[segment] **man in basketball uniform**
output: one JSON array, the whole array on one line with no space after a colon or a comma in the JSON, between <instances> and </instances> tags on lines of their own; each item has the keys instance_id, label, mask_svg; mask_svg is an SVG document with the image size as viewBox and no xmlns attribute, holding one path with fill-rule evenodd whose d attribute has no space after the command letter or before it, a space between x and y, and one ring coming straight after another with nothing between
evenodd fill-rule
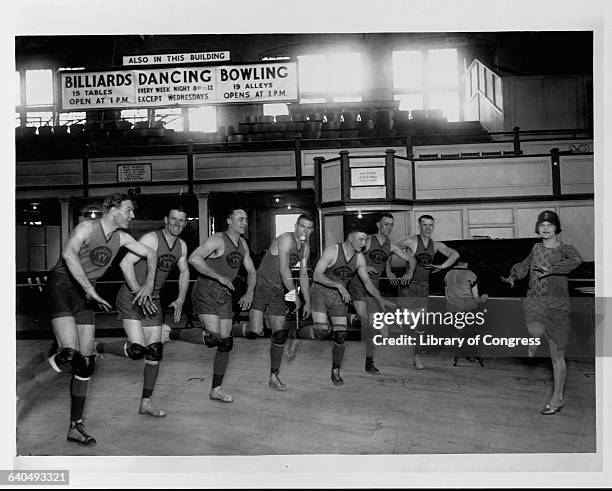
<instances>
[{"instance_id":1,"label":"man in basketball uniform","mask_svg":"<svg viewBox=\"0 0 612 491\"><path fill-rule=\"evenodd\" d=\"M140 307L133 304L133 292L138 291L145 280L147 272L146 264L141 257L128 253L120 263L126 282L119 290L116 302L119 315L128 339L127 343L123 340L107 343L97 343L96 348L97 353L109 353L137 360L145 359L143 376L144 381L139 413L156 417L165 417L166 413L152 404L151 398L159 371L159 364L163 358L162 331L163 312L160 301L160 292L170 272L177 265L179 269L178 296L170 305L174 310L174 321L178 323L181 317L182 310L189 284L189 270L187 262L187 245L179 237L186 225L186 212L179 206L170 209L164 220L165 229L150 232L142 236L140 242L157 252L157 268L152 296L152 301Z\"/></svg>"},{"instance_id":2,"label":"man in basketball uniform","mask_svg":"<svg viewBox=\"0 0 612 491\"><path fill-rule=\"evenodd\" d=\"M359 275L368 293L375 298L383 311L386 307L395 308L394 304L384 299L369 277L366 267L366 262L361 252L365 247L368 236L364 232L354 231L349 234L344 242L326 247L315 268L313 276L314 284L311 290L311 301L314 333L317 339L323 339L329 334L328 321L328 315L331 320L333 345L332 352L332 365L331 378L334 385L339 386L343 385L343 380L339 373L344 354L346 337L348 304L351 300L347 287L355 272Z\"/></svg>"},{"instance_id":3,"label":"man in basketball uniform","mask_svg":"<svg viewBox=\"0 0 612 491\"><path fill-rule=\"evenodd\" d=\"M228 403L234 402L232 396L222 391L221 386L233 345L233 338L231 334L233 313L232 308L232 293L235 289L232 282L237 276L240 266L244 264L248 276L246 293L238 300L242 310L248 310L251 305L256 282L256 271L245 240L241 236L246 232L248 221L246 212L241 209L233 209L227 216L228 229L224 232L216 233L210 237L191 254L188 261L200 274L192 291L192 302L194 309L206 332L205 343L210 348L217 347L214 364L212 387L209 395L210 399Z\"/></svg>"},{"instance_id":4,"label":"man in basketball uniform","mask_svg":"<svg viewBox=\"0 0 612 491\"><path fill-rule=\"evenodd\" d=\"M96 292L95 281L103 275L122 246L137 255L146 257L147 275L143 284L134 290L133 304L143 305L150 302L156 268L156 255L154 250L139 242L121 229L127 229L134 216L134 207L130 197L122 194L114 194L104 198L103 207L104 212L101 219L81 222L73 230L58 262L49 275L46 290L46 305L50 315L52 328L58 343L59 351L32 370L33 381L37 390L48 381L50 376L65 370L71 370L73 375L70 388L71 401L70 414L70 425L66 440L88 446L96 445L96 439L87 433L83 421L83 415L89 381L95 369L94 340L95 336L94 304L107 311L111 309L111 305Z\"/></svg>"},{"instance_id":5,"label":"man in basketball uniform","mask_svg":"<svg viewBox=\"0 0 612 491\"><path fill-rule=\"evenodd\" d=\"M294 232L285 232L274 239L264 257L257 271L257 281L252 306L250 311L249 328L252 332L259 333L263 331L264 314L272 333L270 351L271 364L269 386L274 389L281 391L287 390L286 385L279 379L279 373L284 347L290 330L286 328L287 307L285 301L285 292L295 290L291 269L299 263L300 273L300 287L304 299L303 318L307 318L311 313L307 263L310 252L309 245L309 239L314 227L314 222L308 214L303 214L298 217ZM297 291L295 296L296 316L299 315L300 301Z\"/></svg>"},{"instance_id":6,"label":"man in basketball uniform","mask_svg":"<svg viewBox=\"0 0 612 491\"><path fill-rule=\"evenodd\" d=\"M434 230L434 217L430 215L422 215L418 220L420 234L405 237L398 242L399 246L410 250L413 254L417 264L411 282L406 286L400 288L400 296L404 298L403 307L413 310L420 310L424 311L427 309L429 292L429 273L446 269L455 263L459 257L458 252L441 242L435 241L431 238ZM413 363L416 369L424 369L423 363L420 358L420 346L410 347L413 352ZM438 265L431 263L438 252L447 257L446 261ZM422 331L416 325L416 338Z\"/></svg>"},{"instance_id":7,"label":"man in basketball uniform","mask_svg":"<svg viewBox=\"0 0 612 491\"><path fill-rule=\"evenodd\" d=\"M363 254L370 279L375 287L380 291L380 279L385 271L390 279L396 280L395 276L388 267L391 255L395 254L408 263L408 268L400 281L402 285L406 285L411 279L416 263L409 249L402 250L398 245L390 241L389 237L392 232L394 224L394 218L390 213L384 212L379 215L377 223L377 233L372 235L368 236ZM375 309L377 305L368 305L367 299L372 297L368 293L359 275L354 275L348 289L354 307L361 320L362 330L362 340L365 340L366 348L366 355L365 370L371 374L381 373L374 364L373 356L374 352L374 346L373 339L374 333L370 320L368 310Z\"/></svg>"}]
</instances>

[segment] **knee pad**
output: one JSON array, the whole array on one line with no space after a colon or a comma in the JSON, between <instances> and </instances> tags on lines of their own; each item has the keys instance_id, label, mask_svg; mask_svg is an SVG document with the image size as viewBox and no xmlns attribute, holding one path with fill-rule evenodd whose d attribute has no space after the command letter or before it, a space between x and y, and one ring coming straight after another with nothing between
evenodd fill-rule
<instances>
[{"instance_id":1,"label":"knee pad","mask_svg":"<svg viewBox=\"0 0 612 491\"><path fill-rule=\"evenodd\" d=\"M128 357L133 360L137 360L141 359L145 357L147 353L147 348L137 343L133 343L125 349Z\"/></svg>"},{"instance_id":2,"label":"knee pad","mask_svg":"<svg viewBox=\"0 0 612 491\"><path fill-rule=\"evenodd\" d=\"M161 361L163 357L163 345L161 342L158 342L147 345L147 353L145 359L151 361Z\"/></svg>"},{"instance_id":3,"label":"knee pad","mask_svg":"<svg viewBox=\"0 0 612 491\"><path fill-rule=\"evenodd\" d=\"M316 340L324 340L328 338L329 334L329 328L328 324L320 323L314 323L313 326L313 334Z\"/></svg>"},{"instance_id":4,"label":"knee pad","mask_svg":"<svg viewBox=\"0 0 612 491\"><path fill-rule=\"evenodd\" d=\"M289 329L283 329L272 333L271 340L273 344L279 345L281 346L285 344L288 338Z\"/></svg>"},{"instance_id":5,"label":"knee pad","mask_svg":"<svg viewBox=\"0 0 612 491\"><path fill-rule=\"evenodd\" d=\"M225 338L220 338L217 346L217 350L223 352L229 352L232 350L233 346L233 337L229 337Z\"/></svg>"},{"instance_id":6,"label":"knee pad","mask_svg":"<svg viewBox=\"0 0 612 491\"><path fill-rule=\"evenodd\" d=\"M81 368L84 363L81 353L77 350L70 348L62 348L53 358L54 362L60 370L74 369Z\"/></svg>"},{"instance_id":7,"label":"knee pad","mask_svg":"<svg viewBox=\"0 0 612 491\"><path fill-rule=\"evenodd\" d=\"M333 340L336 344L341 345L345 343L347 335L346 331L335 331L333 334Z\"/></svg>"},{"instance_id":8,"label":"knee pad","mask_svg":"<svg viewBox=\"0 0 612 491\"><path fill-rule=\"evenodd\" d=\"M221 339L218 333L204 331L203 336L203 340L205 345L209 348L213 348L219 346L219 341L220 343Z\"/></svg>"},{"instance_id":9,"label":"knee pad","mask_svg":"<svg viewBox=\"0 0 612 491\"><path fill-rule=\"evenodd\" d=\"M93 374L95 370L95 355L88 356L82 357L83 362L81 366L73 369L73 374L78 377L82 379L89 379Z\"/></svg>"}]
</instances>

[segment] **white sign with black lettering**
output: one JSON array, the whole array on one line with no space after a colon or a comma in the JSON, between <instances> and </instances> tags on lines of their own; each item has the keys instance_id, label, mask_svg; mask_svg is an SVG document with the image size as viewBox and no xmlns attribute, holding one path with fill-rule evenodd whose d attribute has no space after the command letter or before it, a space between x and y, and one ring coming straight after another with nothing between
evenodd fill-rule
<instances>
[{"instance_id":1,"label":"white sign with black lettering","mask_svg":"<svg viewBox=\"0 0 612 491\"><path fill-rule=\"evenodd\" d=\"M227 66L217 67L218 97L222 97L222 102L250 102L255 103L270 100L297 100L297 69L295 63L274 63L270 64Z\"/></svg>"},{"instance_id":2,"label":"white sign with black lettering","mask_svg":"<svg viewBox=\"0 0 612 491\"><path fill-rule=\"evenodd\" d=\"M174 67L154 69L141 69L106 72L62 72L60 78L62 97L62 110L69 111L92 109L141 107L176 107L207 104L232 103L285 102L297 100L297 63L262 63L245 65L204 67Z\"/></svg>"},{"instance_id":3,"label":"white sign with black lettering","mask_svg":"<svg viewBox=\"0 0 612 491\"><path fill-rule=\"evenodd\" d=\"M218 51L216 52L182 53L168 54L139 55L123 56L123 65L157 65L166 64L177 65L175 64L226 62L230 60L230 51Z\"/></svg>"},{"instance_id":4,"label":"white sign with black lettering","mask_svg":"<svg viewBox=\"0 0 612 491\"><path fill-rule=\"evenodd\" d=\"M351 186L380 186L385 185L385 167L371 167L369 168L351 168Z\"/></svg>"},{"instance_id":5,"label":"white sign with black lettering","mask_svg":"<svg viewBox=\"0 0 612 491\"><path fill-rule=\"evenodd\" d=\"M117 164L117 182L137 182L150 181L152 180L151 163L141 163L137 164Z\"/></svg>"}]
</instances>

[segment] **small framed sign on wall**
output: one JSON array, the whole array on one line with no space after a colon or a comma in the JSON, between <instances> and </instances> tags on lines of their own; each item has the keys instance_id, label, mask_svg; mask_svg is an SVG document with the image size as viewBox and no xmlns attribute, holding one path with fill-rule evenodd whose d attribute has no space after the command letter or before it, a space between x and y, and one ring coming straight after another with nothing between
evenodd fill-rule
<instances>
[{"instance_id":1,"label":"small framed sign on wall","mask_svg":"<svg viewBox=\"0 0 612 491\"><path fill-rule=\"evenodd\" d=\"M351 168L351 186L385 186L385 167L358 167L356 168Z\"/></svg>"},{"instance_id":2,"label":"small framed sign on wall","mask_svg":"<svg viewBox=\"0 0 612 491\"><path fill-rule=\"evenodd\" d=\"M117 182L144 182L151 181L152 179L151 163L137 163L133 164L117 164Z\"/></svg>"}]
</instances>

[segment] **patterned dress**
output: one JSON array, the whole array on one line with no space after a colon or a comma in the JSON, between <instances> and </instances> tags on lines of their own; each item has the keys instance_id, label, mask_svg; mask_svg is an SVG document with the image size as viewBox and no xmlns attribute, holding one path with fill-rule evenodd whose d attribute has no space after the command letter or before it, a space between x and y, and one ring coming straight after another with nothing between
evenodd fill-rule
<instances>
[{"instance_id":1,"label":"patterned dress","mask_svg":"<svg viewBox=\"0 0 612 491\"><path fill-rule=\"evenodd\" d=\"M539 322L546 326L545 334L550 339L554 341L558 349L564 349L567 344L570 326L569 311L570 304L569 299L567 275L582 263L582 258L578 252L573 246L561 242L556 248L547 248L541 242L534 245L528 257L523 261L512 266L509 276L519 279L523 278L528 274L530 275L528 292L523 302L524 313L526 322ZM550 274L537 271L538 267L546 269Z\"/></svg>"}]
</instances>

